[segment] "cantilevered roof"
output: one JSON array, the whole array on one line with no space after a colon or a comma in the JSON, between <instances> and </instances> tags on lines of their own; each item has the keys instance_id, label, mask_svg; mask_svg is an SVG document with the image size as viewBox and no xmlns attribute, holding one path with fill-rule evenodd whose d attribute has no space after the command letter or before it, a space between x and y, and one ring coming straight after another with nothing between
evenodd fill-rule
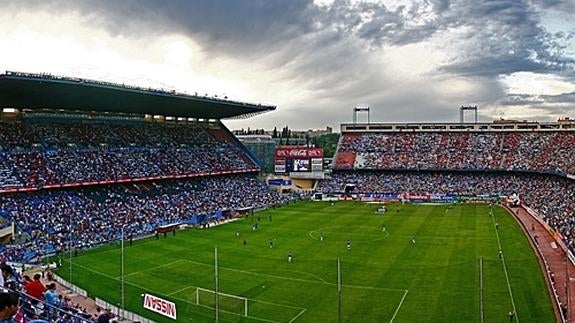
<instances>
[{"instance_id":1,"label":"cantilevered roof","mask_svg":"<svg viewBox=\"0 0 575 323\"><path fill-rule=\"evenodd\" d=\"M215 119L240 118L275 110L276 106L254 104L185 94L169 91L128 86L106 82L48 75L13 72L0 73L0 108L35 109L55 109L75 111L86 111L158 115L180 117Z\"/></svg>"}]
</instances>

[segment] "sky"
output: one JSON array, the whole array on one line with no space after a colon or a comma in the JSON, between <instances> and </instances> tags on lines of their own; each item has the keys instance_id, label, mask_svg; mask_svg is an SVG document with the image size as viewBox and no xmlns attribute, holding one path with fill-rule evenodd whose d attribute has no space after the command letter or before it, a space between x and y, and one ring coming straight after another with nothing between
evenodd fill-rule
<instances>
[{"instance_id":1,"label":"sky","mask_svg":"<svg viewBox=\"0 0 575 323\"><path fill-rule=\"evenodd\" d=\"M575 118L575 0L226 0L82 0L76 1L26 0L8 1L0 0L0 72L11 71L46 73L175 90L192 94L227 96L231 99L278 106L275 111L246 119L223 121L230 129L261 128L321 129L330 126L337 130L340 124L353 121L353 107L369 106L369 122L459 122L459 106L478 105L479 121L491 121L499 118L536 121L555 121L561 117ZM357 122L368 122L367 112L357 114ZM467 113L465 121L473 121L473 113Z\"/></svg>"}]
</instances>

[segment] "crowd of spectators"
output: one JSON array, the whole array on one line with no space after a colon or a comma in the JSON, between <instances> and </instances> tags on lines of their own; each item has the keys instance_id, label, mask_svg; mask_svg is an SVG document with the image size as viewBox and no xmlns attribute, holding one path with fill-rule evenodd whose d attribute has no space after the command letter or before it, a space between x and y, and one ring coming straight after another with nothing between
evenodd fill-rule
<instances>
[{"instance_id":1,"label":"crowd of spectators","mask_svg":"<svg viewBox=\"0 0 575 323\"><path fill-rule=\"evenodd\" d=\"M108 181L137 180L152 177L168 177L193 176L198 174L247 171L259 168L242 147L238 145L225 130L214 125L185 125L138 124L126 125L90 123L87 124L28 123L0 123L0 190L49 187L54 186Z\"/></svg>"},{"instance_id":2,"label":"crowd of spectators","mask_svg":"<svg viewBox=\"0 0 575 323\"><path fill-rule=\"evenodd\" d=\"M575 164L571 162L575 159L575 132L549 131L537 132L400 132L378 133L347 133L343 135L336 156L335 169L346 169L397 170L402 169L451 170L499 170L575 174Z\"/></svg>"},{"instance_id":3,"label":"crowd of spectators","mask_svg":"<svg viewBox=\"0 0 575 323\"><path fill-rule=\"evenodd\" d=\"M41 279L43 275L39 273L35 273L32 278L25 274L21 273L13 267L1 262L0 267L1 272L0 279L0 321L4 322L35 323L61 322L72 323L76 323L101 322L100 318L104 322L111 322L111 317L106 310L107 316L102 316L102 312L89 313L89 311L78 303L73 303L72 299L59 293L55 283L49 281L45 284Z\"/></svg>"},{"instance_id":4,"label":"crowd of spectators","mask_svg":"<svg viewBox=\"0 0 575 323\"><path fill-rule=\"evenodd\" d=\"M564 241L571 251L575 253L575 181L567 178L554 175L513 173L462 172L439 172L417 171L398 172L390 171L343 171L334 173L330 179L321 182L317 190L324 193L343 193L347 184L355 184L354 192L363 193L424 194L493 195L509 196L514 194L518 195L522 203L537 212L542 219L563 236Z\"/></svg>"},{"instance_id":5,"label":"crowd of spectators","mask_svg":"<svg viewBox=\"0 0 575 323\"><path fill-rule=\"evenodd\" d=\"M43 254L56 253L70 248L81 249L120 239L122 227L124 227L124 237L135 238L152 234L160 226L181 223L193 224L217 220L214 216L219 211L232 211L248 208L256 209L284 203L297 198L297 195L281 194L272 191L254 176L246 175L227 175L225 176L211 176L194 179L130 183L119 185L90 187L65 190L43 190L38 192L6 194L0 196L0 215L10 221L14 221L19 231L14 240L21 242L5 246L2 253L9 261L34 261Z\"/></svg>"}]
</instances>

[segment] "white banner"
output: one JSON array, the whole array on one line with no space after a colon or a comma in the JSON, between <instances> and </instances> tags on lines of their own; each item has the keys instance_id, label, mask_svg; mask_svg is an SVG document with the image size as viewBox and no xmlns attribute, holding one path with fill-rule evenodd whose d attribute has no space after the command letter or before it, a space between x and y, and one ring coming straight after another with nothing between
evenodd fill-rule
<instances>
[{"instance_id":1,"label":"white banner","mask_svg":"<svg viewBox=\"0 0 575 323\"><path fill-rule=\"evenodd\" d=\"M176 307L175 303L171 302L165 300L149 294L144 294L144 308L148 309L155 312L170 318L176 320Z\"/></svg>"}]
</instances>

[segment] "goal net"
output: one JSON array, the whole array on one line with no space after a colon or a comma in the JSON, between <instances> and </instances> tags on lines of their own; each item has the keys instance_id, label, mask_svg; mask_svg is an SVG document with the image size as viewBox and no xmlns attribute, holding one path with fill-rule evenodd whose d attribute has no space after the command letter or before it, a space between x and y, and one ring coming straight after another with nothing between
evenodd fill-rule
<instances>
[{"instance_id":1,"label":"goal net","mask_svg":"<svg viewBox=\"0 0 575 323\"><path fill-rule=\"evenodd\" d=\"M218 304L219 310L239 314L244 316L248 316L248 299L244 297L218 292ZM198 305L212 308L215 307L215 291L198 287L195 290L195 301L196 305Z\"/></svg>"}]
</instances>

